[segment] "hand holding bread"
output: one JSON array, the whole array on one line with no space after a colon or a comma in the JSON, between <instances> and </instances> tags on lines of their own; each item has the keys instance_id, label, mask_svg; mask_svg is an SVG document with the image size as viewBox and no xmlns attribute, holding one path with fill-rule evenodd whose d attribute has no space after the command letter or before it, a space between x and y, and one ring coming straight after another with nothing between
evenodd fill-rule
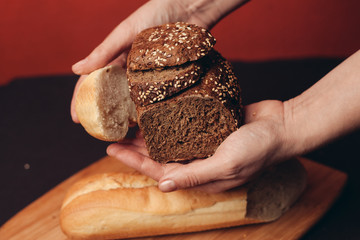
<instances>
[{"instance_id":1,"label":"hand holding bread","mask_svg":"<svg viewBox=\"0 0 360 240\"><path fill-rule=\"evenodd\" d=\"M128 56L127 82L124 70L120 67L108 67L97 70L89 75L80 85L76 100L76 109L82 124L91 135L103 140L121 142L108 147L108 154L115 157L139 171L159 181L159 187L163 192L198 186L208 192L218 192L243 184L260 172L264 168L272 164L281 156L286 156L282 143L284 136L282 103L278 101L268 101L248 106L243 117L239 82L232 70L230 63L214 50L215 38L205 29L188 23L176 23L162 25L144 30L136 38ZM145 141L138 138L134 141L124 140L129 123L137 121ZM185 165L172 162L194 160L190 163ZM239 129L242 122L247 123Z\"/></svg>"},{"instance_id":2,"label":"hand holding bread","mask_svg":"<svg viewBox=\"0 0 360 240\"><path fill-rule=\"evenodd\" d=\"M209 35L205 38L187 40L186 29L191 31L193 26L179 23L176 31L182 28L184 36L174 38L178 45L163 43L164 27L152 27L159 24L184 20L209 28L223 16L245 1L224 1L218 6L216 1L160 1L155 0L146 4L114 30L105 41L86 58L73 67L74 73L87 74L112 62L124 65L125 51L135 39L134 52L130 52L127 73L131 93L121 94L122 100L116 99L110 109L99 101L91 106L92 111L87 112L88 108L76 111L86 117L80 120L88 132L94 136L106 141L120 141L109 146L107 153L157 181L138 175L140 182L132 176L120 174L99 176L81 183L71 190L64 203L61 218L63 230L70 236L99 239L140 236L201 230L274 220L290 207L305 188L306 176L301 166L295 161L281 162L292 156L305 153L333 139L359 127L359 116L354 114L358 101L359 52L300 96L285 102L270 100L252 104L242 109L238 83L227 61L213 49L214 41L206 29L199 31ZM81 119L75 112L75 102L88 101L86 94L77 100L78 91L82 86L99 86L95 84L83 84L83 76L76 89L72 105L72 115L75 122ZM129 124L134 121L135 107L137 115L136 119L143 134L138 134L135 139L124 139ZM149 27L147 36L140 41L136 41L136 34ZM199 225L199 214L210 221ZM154 48L141 46L146 40L153 43ZM100 92L98 96L106 102L113 102ZM177 47L184 42L190 45L179 51ZM95 73L103 76L108 69L104 68ZM141 203L139 210L134 208L134 204L139 199ZM328 95L338 100L330 105ZM186 204L173 204L182 198ZM115 129L116 134L108 133L108 128ZM120 78L124 80L124 70L120 70ZM193 160L186 165L181 162L187 160ZM150 11L161 5L158 11ZM199 52L187 51L196 48ZM133 221L141 224L134 227ZM127 101L130 95L133 103ZM94 126L94 121L102 127ZM181 221L183 226L175 225ZM114 119L108 123L105 119ZM118 119L116 112L121 113Z\"/></svg>"},{"instance_id":3,"label":"hand holding bread","mask_svg":"<svg viewBox=\"0 0 360 240\"><path fill-rule=\"evenodd\" d=\"M89 134L106 141L120 141L108 147L108 153L143 174L138 176L143 180L145 175L153 178L133 184L133 176L118 174L95 177L73 187L64 202L61 215L62 230L71 237L100 239L130 237L195 231L275 220L293 204L305 188L306 178L303 168L297 162L283 165L279 180L276 173L258 175L278 160L278 155L284 156L282 145L282 104L277 101L265 102L248 106L244 114L241 102L239 82L233 71L229 62L213 49L216 39L205 29L189 23L178 22L166 24L143 30L135 39L128 56L126 77L121 67L112 66L99 69L80 81L74 97L75 120L79 120ZM135 139L125 139L129 123L137 121L141 132ZM247 182L251 179L255 180L246 187L224 192ZM187 165L182 162L192 160ZM282 192L272 192L273 188ZM127 78L129 88L125 87ZM189 205L187 210L181 209Z\"/></svg>"},{"instance_id":4,"label":"hand holding bread","mask_svg":"<svg viewBox=\"0 0 360 240\"><path fill-rule=\"evenodd\" d=\"M245 108L245 125L230 135L218 148L213 156L203 159L198 159L186 164L176 163L168 163L164 165L152 160L149 156L144 142L142 136L139 136L135 139L129 139L124 143L120 142L111 144L107 149L107 153L127 165L151 177L159 182L159 186L162 191L172 191L178 189L192 188L195 187L203 191L210 192L220 192L242 184L257 176L266 166L276 163L276 160L286 158L287 154L286 149L282 144L284 140L284 135L281 115L283 110L281 102L275 101L266 101L250 105Z\"/></svg>"}]
</instances>

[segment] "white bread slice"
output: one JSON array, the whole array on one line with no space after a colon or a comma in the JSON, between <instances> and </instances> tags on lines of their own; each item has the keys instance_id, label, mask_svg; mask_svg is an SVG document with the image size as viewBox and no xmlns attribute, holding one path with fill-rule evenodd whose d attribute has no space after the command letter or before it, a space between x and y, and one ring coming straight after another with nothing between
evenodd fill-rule
<instances>
[{"instance_id":1,"label":"white bread slice","mask_svg":"<svg viewBox=\"0 0 360 240\"><path fill-rule=\"evenodd\" d=\"M157 186L157 182L137 172L123 173L109 173L94 175L79 181L70 188L64 200L60 216L61 227L64 233L72 239L115 239L159 235L199 231L272 221L278 218L294 204L306 187L306 172L304 167L295 159L287 161L269 169L262 175L247 185L221 193L211 194L191 189L182 190L166 193L161 192Z\"/></svg>"},{"instance_id":2,"label":"white bread slice","mask_svg":"<svg viewBox=\"0 0 360 240\"><path fill-rule=\"evenodd\" d=\"M126 70L119 66L108 66L97 70L88 75L80 85L75 99L75 110L81 124L90 135L101 140L108 141L118 141L124 138L128 131L129 123L136 122L136 109L135 105L131 99L126 74Z\"/></svg>"}]
</instances>

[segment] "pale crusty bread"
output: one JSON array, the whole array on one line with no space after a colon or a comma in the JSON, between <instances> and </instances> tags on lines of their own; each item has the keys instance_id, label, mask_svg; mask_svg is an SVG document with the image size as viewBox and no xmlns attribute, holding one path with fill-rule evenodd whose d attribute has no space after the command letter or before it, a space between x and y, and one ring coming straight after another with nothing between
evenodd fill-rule
<instances>
[{"instance_id":1,"label":"pale crusty bread","mask_svg":"<svg viewBox=\"0 0 360 240\"><path fill-rule=\"evenodd\" d=\"M145 176L135 172L131 173L108 173L91 176L76 183L69 191L64 200L60 217L62 230L69 237L75 239L114 239L147 236L170 234L199 231L271 221L278 218L294 204L306 187L306 171L296 159L290 160L270 169L257 179L247 185L223 193L211 194L193 190L180 190L168 193L161 192L157 187L157 182Z\"/></svg>"},{"instance_id":2,"label":"pale crusty bread","mask_svg":"<svg viewBox=\"0 0 360 240\"><path fill-rule=\"evenodd\" d=\"M129 123L136 122L136 107L130 97L129 89L126 74L126 70L118 66L107 66L91 73L80 85L75 100L75 108L79 121L88 133L96 138L106 141L117 141L123 139L126 135L128 131Z\"/></svg>"}]
</instances>

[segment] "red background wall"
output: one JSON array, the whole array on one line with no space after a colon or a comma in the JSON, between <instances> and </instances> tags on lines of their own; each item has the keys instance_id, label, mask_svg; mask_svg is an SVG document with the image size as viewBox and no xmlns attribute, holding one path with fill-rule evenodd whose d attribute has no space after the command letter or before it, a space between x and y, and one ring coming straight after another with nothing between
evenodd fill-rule
<instances>
[{"instance_id":1,"label":"red background wall","mask_svg":"<svg viewBox=\"0 0 360 240\"><path fill-rule=\"evenodd\" d=\"M107 0L103 1L95 0L34 0L30 1L22 0L1 0L0 5L0 84L6 83L15 77L54 74L70 73L72 64L86 56L91 50L101 42L112 29L132 12L146 1L142 0L132 1ZM212 31L218 41L216 47L226 58L247 61L260 61L272 59L281 59L311 57L346 57L360 48L360 0L298 0L294 1L284 0L271 1L267 0L253 0L220 22Z\"/></svg>"}]
</instances>

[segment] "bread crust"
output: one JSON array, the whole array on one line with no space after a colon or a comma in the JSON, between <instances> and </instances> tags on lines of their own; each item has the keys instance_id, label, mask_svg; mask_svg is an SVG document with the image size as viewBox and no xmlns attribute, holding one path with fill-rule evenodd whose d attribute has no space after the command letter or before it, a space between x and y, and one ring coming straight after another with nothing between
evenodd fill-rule
<instances>
[{"instance_id":1,"label":"bread crust","mask_svg":"<svg viewBox=\"0 0 360 240\"><path fill-rule=\"evenodd\" d=\"M240 84L233 71L229 62L224 59L219 53L214 50L204 59L204 66L206 66L206 72L199 82L190 87L178 94L168 99L145 106L137 106L138 118L138 123L140 128L143 133L147 149L151 158L159 162L165 163L171 161L186 161L198 158L205 158L212 155L225 138L241 126L242 120L242 109ZM198 114L194 113L196 110Z\"/></svg>"},{"instance_id":2,"label":"bread crust","mask_svg":"<svg viewBox=\"0 0 360 240\"><path fill-rule=\"evenodd\" d=\"M212 50L204 61L207 69L205 74L202 78L200 82L197 86L190 88L184 93L187 95L200 94L205 97L209 96L214 98L221 102L230 112L234 119L238 129L242 123L242 110L243 110L241 94L241 89L239 81L234 72L231 63L224 58L218 51Z\"/></svg>"},{"instance_id":3,"label":"bread crust","mask_svg":"<svg viewBox=\"0 0 360 240\"><path fill-rule=\"evenodd\" d=\"M111 173L95 175L82 180L74 185L69 191L64 201L60 214L61 227L65 234L74 239L113 239L181 233L198 231L272 221L281 216L298 198L304 190L306 183L306 172L300 163L296 160L291 160L286 163L273 168L266 173L265 181L260 177L250 184L222 193L210 194L189 189L166 193L161 192L157 187L156 182L138 173ZM281 202L272 203L254 195L251 197L247 194L252 191L264 191L272 196L281 195ZM263 210L249 216L248 211L251 203L260 204L258 208ZM273 211L271 219L267 214L269 210ZM253 185L262 185L261 190ZM276 181L280 176L284 181ZM292 183L291 188L287 182Z\"/></svg>"},{"instance_id":4,"label":"bread crust","mask_svg":"<svg viewBox=\"0 0 360 240\"><path fill-rule=\"evenodd\" d=\"M213 47L216 41L209 31L196 25L182 22L178 22L161 25L146 29L139 33L135 38L128 56L127 66L131 71L162 68L172 66L180 65L190 61L195 61L205 56Z\"/></svg>"},{"instance_id":5,"label":"bread crust","mask_svg":"<svg viewBox=\"0 0 360 240\"><path fill-rule=\"evenodd\" d=\"M88 76L86 78L80 85L76 96L75 105L75 110L78 118L81 124L89 134L96 138L100 139L104 139L103 135L104 135L102 126L100 122L100 112L99 112L96 104L98 96L98 75L101 73L99 72L94 72Z\"/></svg>"},{"instance_id":6,"label":"bread crust","mask_svg":"<svg viewBox=\"0 0 360 240\"><path fill-rule=\"evenodd\" d=\"M137 106L144 106L163 100L165 100L177 93L193 85L199 80L203 73L203 64L199 61L195 61L172 67L159 70L133 71L129 69L127 71L127 75L129 80L130 92L131 97Z\"/></svg>"},{"instance_id":7,"label":"bread crust","mask_svg":"<svg viewBox=\"0 0 360 240\"><path fill-rule=\"evenodd\" d=\"M129 124L137 121L136 107L130 97L126 75L126 70L118 66L107 66L93 72L89 75L80 83L75 100L75 110L81 124L90 135L104 141L118 141L124 138L128 131Z\"/></svg>"},{"instance_id":8,"label":"bread crust","mask_svg":"<svg viewBox=\"0 0 360 240\"><path fill-rule=\"evenodd\" d=\"M114 188L109 189L105 186L104 190L97 188L93 191L78 195L70 201L66 201L61 211L61 227L67 235L74 238L97 239L106 239L136 237L163 234L169 234L181 232L197 231L230 226L236 222L254 222L254 220L245 220L244 217L246 213L246 193L245 189L216 194L208 194L203 192L192 190L181 190L169 193L162 193L157 187L156 181L154 184L136 188L130 186ZM138 177L142 178L142 175L135 173L113 173L93 176L90 181L103 182L108 182L107 178L119 179L117 182Z\"/></svg>"}]
</instances>

